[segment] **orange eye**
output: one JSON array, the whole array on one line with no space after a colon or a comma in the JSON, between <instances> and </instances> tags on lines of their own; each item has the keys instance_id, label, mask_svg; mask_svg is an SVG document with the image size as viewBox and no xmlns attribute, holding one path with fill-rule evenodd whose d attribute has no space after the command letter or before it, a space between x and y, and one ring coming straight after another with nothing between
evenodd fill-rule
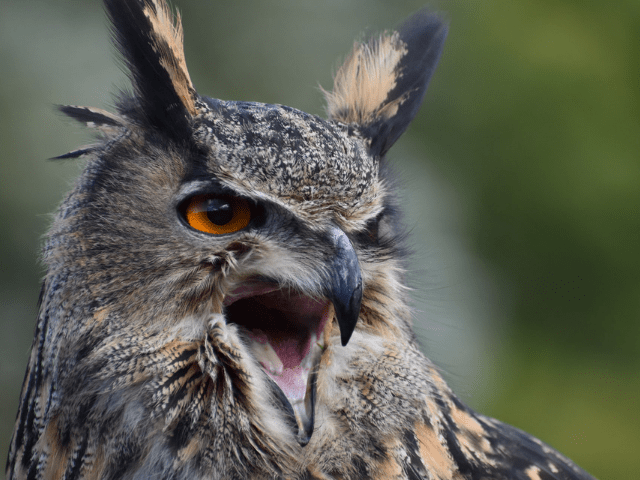
<instances>
[{"instance_id":1,"label":"orange eye","mask_svg":"<svg viewBox=\"0 0 640 480\"><path fill-rule=\"evenodd\" d=\"M250 221L251 215L249 204L246 200L232 197L222 197L206 195L198 195L189 200L186 210L186 218L189 225L198 230L206 233L218 235L236 232L246 227Z\"/></svg>"}]
</instances>

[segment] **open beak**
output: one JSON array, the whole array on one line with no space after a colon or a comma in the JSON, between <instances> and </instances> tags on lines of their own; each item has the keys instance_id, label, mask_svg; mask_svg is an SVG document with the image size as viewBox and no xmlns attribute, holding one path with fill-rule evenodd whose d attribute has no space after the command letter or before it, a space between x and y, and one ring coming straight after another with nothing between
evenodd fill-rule
<instances>
[{"instance_id":1,"label":"open beak","mask_svg":"<svg viewBox=\"0 0 640 480\"><path fill-rule=\"evenodd\" d=\"M327 288L326 295L333 303L340 330L342 346L346 346L356 326L360 310L362 298L362 278L357 255L349 239L341 229L333 227L331 231L331 239L336 252L328 266L328 277L326 281Z\"/></svg>"},{"instance_id":2,"label":"open beak","mask_svg":"<svg viewBox=\"0 0 640 480\"><path fill-rule=\"evenodd\" d=\"M333 252L325 265L322 282L324 298L317 298L289 288L284 288L275 281L258 277L249 278L226 295L224 302L227 321L243 327L251 351L268 376L279 388L296 421L298 429L298 440L302 446L308 442L313 432L317 367L326 346L323 332L326 324L332 320L334 311L339 325L342 345L346 346L355 328L359 315L362 297L362 278L357 256L349 239L342 230L333 227L330 233Z\"/></svg>"}]
</instances>

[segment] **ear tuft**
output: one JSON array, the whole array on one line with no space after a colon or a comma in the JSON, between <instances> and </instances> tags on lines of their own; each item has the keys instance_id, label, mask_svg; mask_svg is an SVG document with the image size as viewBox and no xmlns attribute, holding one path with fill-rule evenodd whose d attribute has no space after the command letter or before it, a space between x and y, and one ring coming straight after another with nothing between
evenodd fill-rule
<instances>
[{"instance_id":1,"label":"ear tuft","mask_svg":"<svg viewBox=\"0 0 640 480\"><path fill-rule=\"evenodd\" d=\"M406 44L401 41L397 31L390 35L383 35L378 38L373 38L367 43L355 43L352 51L335 75L333 92L324 91L327 102L327 112L330 119L346 123L354 123L362 125L370 124L379 117L388 118L395 115L400 98L388 99L389 93L396 87L398 78L397 66L402 58L407 52Z\"/></svg>"},{"instance_id":2,"label":"ear tuft","mask_svg":"<svg viewBox=\"0 0 640 480\"><path fill-rule=\"evenodd\" d=\"M153 125L163 130L167 133L184 134L181 130L188 127L191 118L197 114L195 104L196 94L187 69L183 47L183 33L179 14L174 17L169 6L162 0L105 0L106 9L113 25L114 41L124 58L134 85L135 95L140 104L140 113Z\"/></svg>"},{"instance_id":3,"label":"ear tuft","mask_svg":"<svg viewBox=\"0 0 640 480\"><path fill-rule=\"evenodd\" d=\"M448 28L437 16L424 9L409 17L396 31L371 40L367 43L357 44L335 76L333 92L324 92L327 102L327 112L330 119L344 123L357 124L365 136L370 139L371 154L383 156L405 130L419 109L430 78L434 71L440 56Z\"/></svg>"}]
</instances>

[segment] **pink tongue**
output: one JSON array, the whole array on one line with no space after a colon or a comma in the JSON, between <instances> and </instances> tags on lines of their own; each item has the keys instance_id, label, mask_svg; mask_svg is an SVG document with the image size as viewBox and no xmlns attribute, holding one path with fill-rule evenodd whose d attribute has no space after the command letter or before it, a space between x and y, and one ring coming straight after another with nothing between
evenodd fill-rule
<instances>
[{"instance_id":1,"label":"pink tongue","mask_svg":"<svg viewBox=\"0 0 640 480\"><path fill-rule=\"evenodd\" d=\"M281 325L264 325L264 331L260 329L252 329L249 335L260 353L258 359L267 373L279 386L283 392L292 403L303 400L305 396L309 371L313 365L314 351L319 348L316 344L321 336L328 314L329 303L317 301L303 295L293 295L283 298L282 294L268 293L258 297L261 304L268 308L279 310L289 323L285 328Z\"/></svg>"},{"instance_id":2,"label":"pink tongue","mask_svg":"<svg viewBox=\"0 0 640 480\"><path fill-rule=\"evenodd\" d=\"M322 348L317 344L328 318L330 302L327 300L319 301L300 293L283 290L271 283L254 280L249 280L228 294L224 303L227 308L242 298L251 298L251 308L243 313L249 316L249 321L245 324L252 342L251 348L268 375L274 380L293 405L304 400L309 372L318 358Z\"/></svg>"},{"instance_id":3,"label":"pink tongue","mask_svg":"<svg viewBox=\"0 0 640 480\"><path fill-rule=\"evenodd\" d=\"M272 347L282 362L284 370L293 368L300 365L308 353L310 345L310 337L308 337L302 342L300 344L297 338L289 338L276 340L272 339L270 343Z\"/></svg>"},{"instance_id":4,"label":"pink tongue","mask_svg":"<svg viewBox=\"0 0 640 480\"><path fill-rule=\"evenodd\" d=\"M268 375L279 385L285 395L292 401L304 399L308 374L311 366L304 361L310 351L312 343L315 339L313 334L307 334L302 339L300 333L296 332L291 336L276 338L271 338L262 331L256 329L249 333L250 338L255 342L264 346L267 352L270 346L276 357L267 353L259 359Z\"/></svg>"}]
</instances>

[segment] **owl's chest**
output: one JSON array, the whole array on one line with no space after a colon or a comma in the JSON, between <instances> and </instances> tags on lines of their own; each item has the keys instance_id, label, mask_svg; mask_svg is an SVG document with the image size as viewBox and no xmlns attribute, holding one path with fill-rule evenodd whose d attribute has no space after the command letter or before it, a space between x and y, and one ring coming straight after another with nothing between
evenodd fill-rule
<instances>
[{"instance_id":1,"label":"owl's chest","mask_svg":"<svg viewBox=\"0 0 640 480\"><path fill-rule=\"evenodd\" d=\"M360 348L357 355L336 354L330 361L321 361L314 380L312 423L307 438L301 440L303 426L278 388L255 363L246 359L243 344L230 341L233 336L219 333L218 341L224 338L225 343L204 342L187 361L188 353L176 355L183 360L171 363L162 380L154 382L155 394L154 414L162 423L163 443L172 445L175 464L183 464L180 470L202 472L203 478L234 478L405 478L402 463L411 462L404 437L417 444L412 432L418 418L424 417L422 393L427 383L419 354L408 348L406 358L397 350L382 350L375 348ZM365 341L356 336L353 342L355 349Z\"/></svg>"}]
</instances>

